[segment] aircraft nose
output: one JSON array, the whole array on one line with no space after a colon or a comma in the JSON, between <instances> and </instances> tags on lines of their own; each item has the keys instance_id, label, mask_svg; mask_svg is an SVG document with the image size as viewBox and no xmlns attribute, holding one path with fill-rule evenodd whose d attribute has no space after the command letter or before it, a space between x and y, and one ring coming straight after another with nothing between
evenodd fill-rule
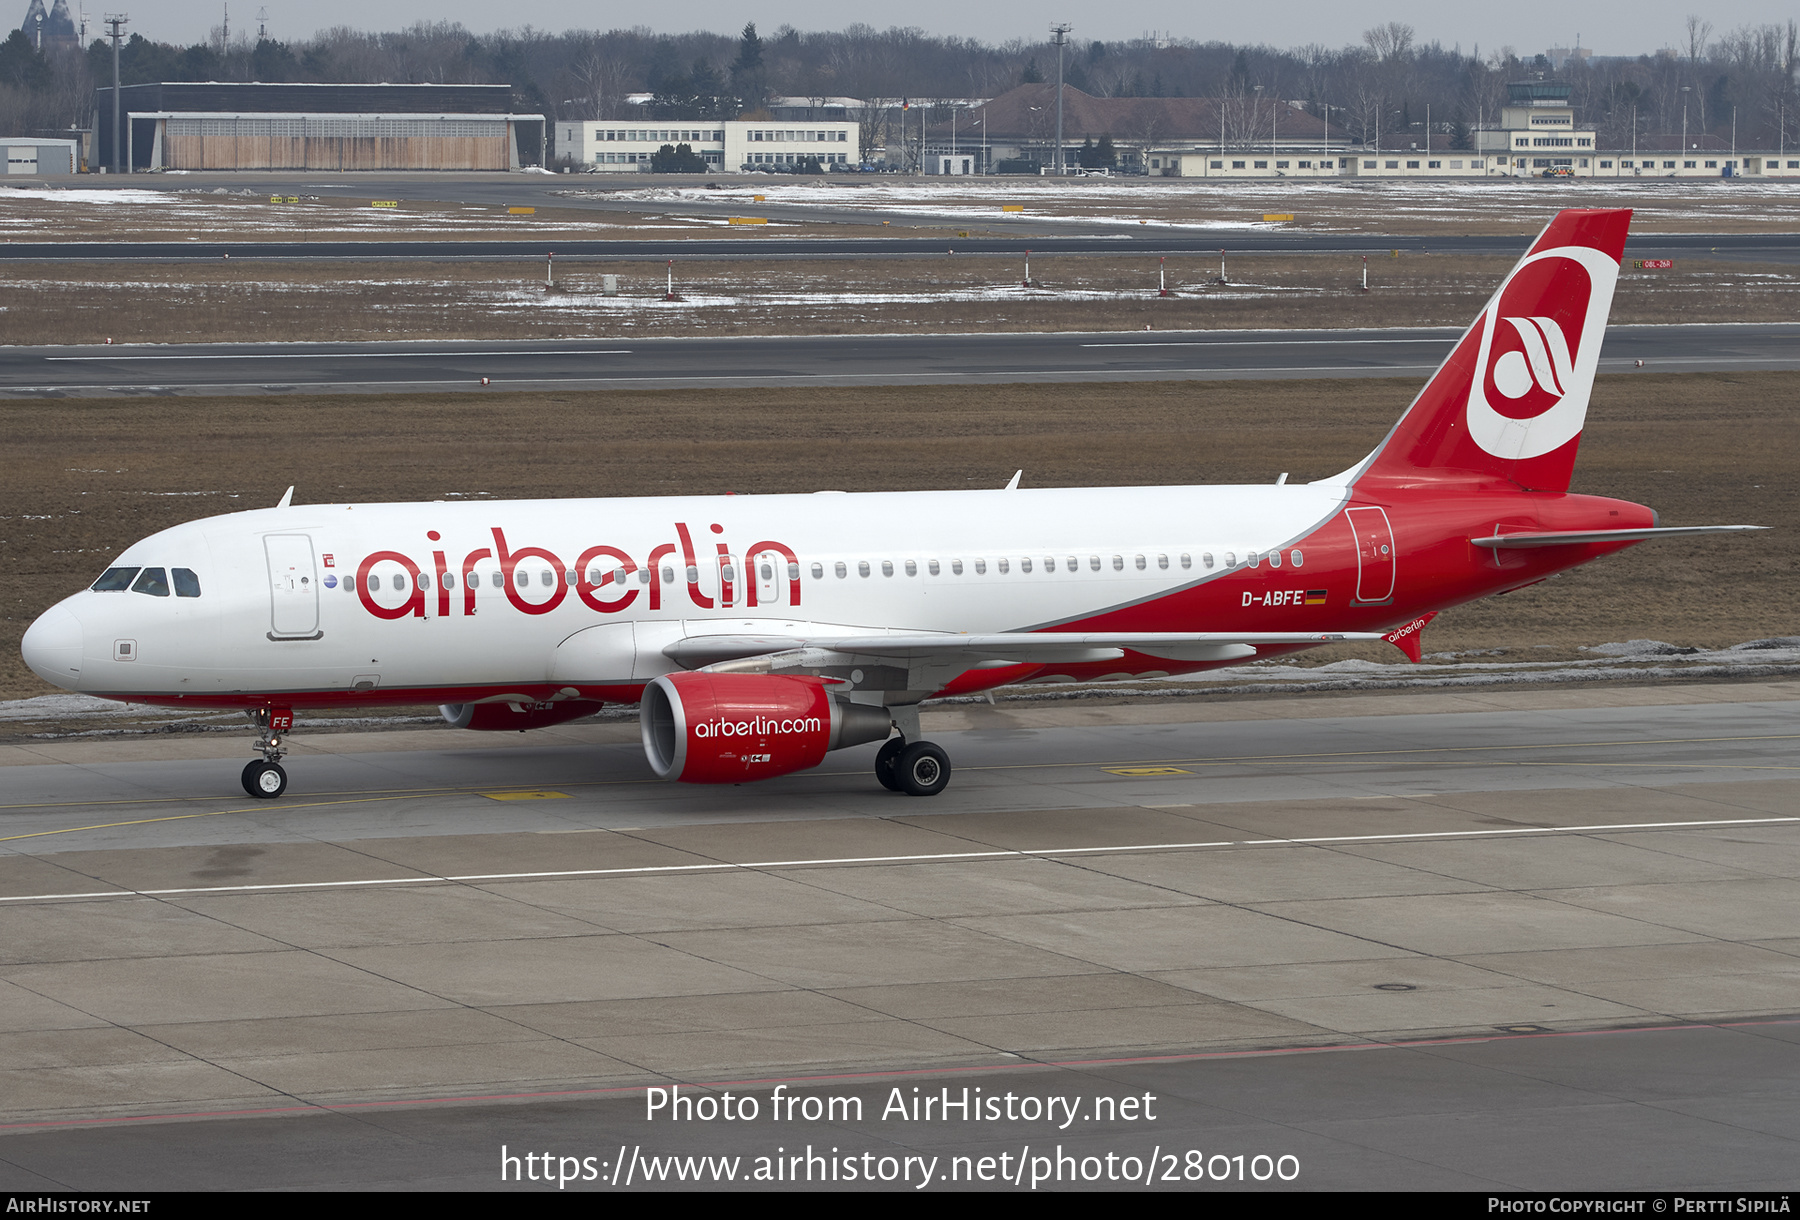
<instances>
[{"instance_id":1,"label":"aircraft nose","mask_svg":"<svg viewBox=\"0 0 1800 1220\"><path fill-rule=\"evenodd\" d=\"M64 606L55 606L42 615L27 629L21 642L21 652L26 663L40 678L65 689L76 689L79 679L83 650L83 628L79 619Z\"/></svg>"}]
</instances>

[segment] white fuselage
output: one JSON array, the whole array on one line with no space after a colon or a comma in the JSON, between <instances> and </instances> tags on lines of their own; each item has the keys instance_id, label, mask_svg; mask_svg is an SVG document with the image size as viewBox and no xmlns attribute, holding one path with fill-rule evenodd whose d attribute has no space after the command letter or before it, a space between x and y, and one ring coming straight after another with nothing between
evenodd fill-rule
<instances>
[{"instance_id":1,"label":"white fuselage","mask_svg":"<svg viewBox=\"0 0 1800 1220\"><path fill-rule=\"evenodd\" d=\"M660 650L681 637L704 635L1018 631L1076 622L1270 562L1295 563L1292 546L1343 508L1348 491L1341 483L1289 486L1174 487L291 506L233 514L166 529L129 547L114 566L190 570L198 576L200 597L88 591L69 597L34 626L24 651L39 674L66 688L103 694L241 702L246 696L315 693L342 700L499 698L534 685L630 686L678 668ZM1160 630L1205 631L1207 623L1169 622Z\"/></svg>"}]
</instances>

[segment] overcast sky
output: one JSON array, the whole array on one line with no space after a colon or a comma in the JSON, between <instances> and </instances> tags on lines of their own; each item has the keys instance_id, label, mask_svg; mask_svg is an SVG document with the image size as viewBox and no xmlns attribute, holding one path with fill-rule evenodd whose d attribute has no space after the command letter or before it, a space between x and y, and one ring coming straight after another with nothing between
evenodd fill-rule
<instances>
[{"instance_id":1,"label":"overcast sky","mask_svg":"<svg viewBox=\"0 0 1800 1220\"><path fill-rule=\"evenodd\" d=\"M1110 0L1106 3L1045 4L998 0L971 7L965 0L923 0L875 9L816 0L780 0L776 3L694 0L674 6L602 6L580 0L533 0L501 6L486 0L276 0L266 4L270 37L294 41L339 24L365 30L394 30L422 21L460 22L475 32L490 32L500 12L515 26L530 25L545 31L644 25L660 32L736 31L752 20L765 37L786 23L804 31L839 29L856 21L882 28L905 26L992 43L1043 37L1054 20L1073 25L1072 41L1125 40L1155 32L1183 39L1268 44L1284 48L1313 43L1334 47L1359 42L1362 29L1396 19L1414 26L1418 41L1487 51L1507 45L1526 55L1575 40L1601 54L1639 54L1683 42L1686 15L1699 11L1718 33L1746 24L1785 22L1795 17L1795 5L1771 0L1520 0L1470 7L1437 0L1385 0L1378 4L1347 4L1337 0L1292 0L1278 5L1198 6L1184 0ZM130 13L129 30L160 41L185 44L204 39L225 15L221 0L123 0L106 10ZM237 0L230 4L231 30L255 33L259 0ZM100 5L88 4L90 35L100 30ZM12 0L22 17L28 0ZM84 0L70 0L71 9L79 12Z\"/></svg>"}]
</instances>

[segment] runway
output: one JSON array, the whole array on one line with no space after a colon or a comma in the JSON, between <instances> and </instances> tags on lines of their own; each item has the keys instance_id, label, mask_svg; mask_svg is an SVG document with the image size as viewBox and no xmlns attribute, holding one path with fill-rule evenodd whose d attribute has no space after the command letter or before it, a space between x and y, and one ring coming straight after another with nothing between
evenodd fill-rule
<instances>
[{"instance_id":1,"label":"runway","mask_svg":"<svg viewBox=\"0 0 1800 1220\"><path fill-rule=\"evenodd\" d=\"M942 257L947 248L964 255L1037 253L1042 255L1215 256L1220 253L1384 255L1391 251L1520 256L1530 246L1531 236L1444 234L1427 236L1281 231L1236 232L1157 230L1134 232L1115 226L1094 233L1076 224L1056 224L1054 234L1022 228L1017 234L943 237L943 231L967 230L973 222L913 216L908 224L940 230L934 237L788 237L517 241L425 240L1 242L0 260L19 262L214 261L223 260L356 261L543 261L548 248L560 260L609 260ZM1800 234L1650 234L1632 235L1625 248L1624 258L1704 258L1784 264L1800 261ZM832 217L807 211L791 218L804 223L832 223ZM639 203L632 211L702 211L688 206L647 208ZM842 223L871 224L869 214L858 214ZM978 227L988 231L1001 226L983 221Z\"/></svg>"},{"instance_id":2,"label":"runway","mask_svg":"<svg viewBox=\"0 0 1800 1220\"><path fill-rule=\"evenodd\" d=\"M1219 1188L1787 1189L1800 1125L1800 805L1800 682L1024 710L962 705L927 714L958 769L946 795L924 802L880 791L859 748L812 772L751 787L704 789L651 782L629 724L586 723L529 735L296 733L289 796L274 806L233 796L247 738L64 739L0 746L0 1184L10 1189L425 1184L499 1189L500 1144L633 1164L674 1152L760 1154L807 1144L886 1156L1024 1156L1023 1147L1150 1158L1152 1148L1298 1158L1298 1178L1218 1183ZM1082 1098L1079 1119L904 1123L875 1115L895 1087ZM644 1119L645 1086L681 1082L760 1098L759 1123L673 1126ZM864 1097L865 1116L770 1125L776 1082L794 1093ZM1148 1092L1163 1100L1154 1120L1094 1107Z\"/></svg>"},{"instance_id":3,"label":"runway","mask_svg":"<svg viewBox=\"0 0 1800 1220\"><path fill-rule=\"evenodd\" d=\"M173 345L0 348L0 396L44 396L480 389L486 377L490 388L643 388L832 385L924 385L1008 382L1310 378L1417 375L1434 370L1461 331L1450 328L1411 329L1047 334L901 335L590 340L575 342ZM1800 324L1698 325L1609 327L1599 366L1602 374L1647 369L1669 373L1800 369Z\"/></svg>"}]
</instances>

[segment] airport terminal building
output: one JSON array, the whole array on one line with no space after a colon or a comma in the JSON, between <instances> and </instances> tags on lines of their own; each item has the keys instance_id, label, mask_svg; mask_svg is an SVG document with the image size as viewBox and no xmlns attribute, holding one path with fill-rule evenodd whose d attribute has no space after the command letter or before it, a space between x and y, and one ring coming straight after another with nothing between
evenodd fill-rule
<instances>
[{"instance_id":1,"label":"airport terminal building","mask_svg":"<svg viewBox=\"0 0 1800 1220\"><path fill-rule=\"evenodd\" d=\"M256 84L204 82L132 85L119 90L119 166L122 172L226 170L328 171L389 170L506 170L544 164L546 125L544 116L513 113L512 88L506 85L419 85ZM95 93L95 167L114 165L113 90L106 86Z\"/></svg>"},{"instance_id":2,"label":"airport terminal building","mask_svg":"<svg viewBox=\"0 0 1800 1220\"><path fill-rule=\"evenodd\" d=\"M861 162L860 125L853 121L736 120L619 120L559 121L556 125L556 157L571 167L593 172L648 172L653 155L663 146L688 145L715 172L752 172L816 160L828 171L833 165L854 166Z\"/></svg>"},{"instance_id":3,"label":"airport terminal building","mask_svg":"<svg viewBox=\"0 0 1800 1220\"><path fill-rule=\"evenodd\" d=\"M1459 149L1440 121L1429 134L1417 126L1356 139L1342 126L1342 108L1325 107L1323 119L1287 100L1244 97L1205 99L1094 98L1065 84L1062 97L1064 161L1074 167L1082 142L1106 137L1117 154L1117 169L1164 177L1223 179L1357 179L1574 177L1579 178L1800 178L1800 149L1739 149L1715 133L1661 133L1605 144L1595 128L1579 123L1567 83L1536 80L1511 83L1501 112L1480 117ZM960 110L956 122L939 122L926 132L926 173L1032 172L1054 162L1056 87L1039 84L1020 87L985 103Z\"/></svg>"}]
</instances>

